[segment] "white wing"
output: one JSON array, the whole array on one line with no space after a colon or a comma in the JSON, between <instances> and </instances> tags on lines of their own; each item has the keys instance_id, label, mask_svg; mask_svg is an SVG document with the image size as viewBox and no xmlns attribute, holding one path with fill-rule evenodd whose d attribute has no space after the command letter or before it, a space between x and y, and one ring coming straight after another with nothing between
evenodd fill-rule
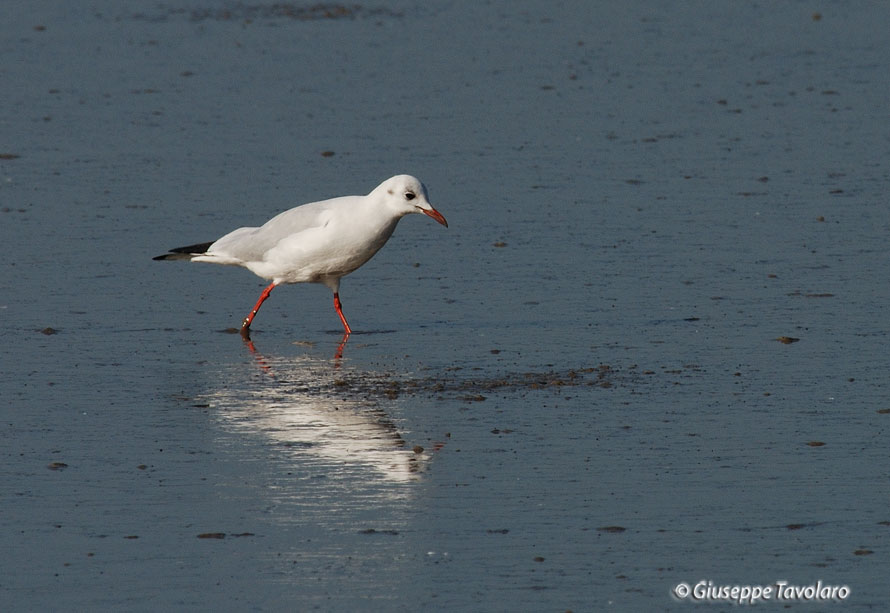
<instances>
[{"instance_id":1,"label":"white wing","mask_svg":"<svg viewBox=\"0 0 890 613\"><path fill-rule=\"evenodd\" d=\"M284 239L315 228L323 227L330 220L332 204L349 199L345 197L303 205L281 213L268 221L261 227L243 227L233 231L214 242L208 250L207 255L217 262L236 260L240 263L259 262L265 260L265 255Z\"/></svg>"}]
</instances>

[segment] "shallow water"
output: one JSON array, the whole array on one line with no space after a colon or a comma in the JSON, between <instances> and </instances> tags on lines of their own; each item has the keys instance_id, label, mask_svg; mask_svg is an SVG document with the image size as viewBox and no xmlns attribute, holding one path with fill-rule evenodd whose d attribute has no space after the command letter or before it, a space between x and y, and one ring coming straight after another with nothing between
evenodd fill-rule
<instances>
[{"instance_id":1,"label":"shallow water","mask_svg":"<svg viewBox=\"0 0 890 613\"><path fill-rule=\"evenodd\" d=\"M888 10L876 4L724 3L679 7L640 1L592 9L588 3L397 3L304 11L300 4L183 2L128 9L109 1L80 6L51 1L12 8L0 27L6 111L0 119L0 235L7 254L0 276L2 428L0 608L94 610L656 610L673 607L672 587L711 579L716 585L823 584L850 586L844 610L883 610L888 531L887 254L890 133L886 122ZM367 190L401 171L420 176L450 228L411 216L372 262L342 281L343 307L355 331L338 358L339 324L325 287L297 286L277 290L255 320L252 345L225 330L239 324L264 285L246 271L150 260L170 247L211 239L302 202Z\"/></svg>"}]
</instances>

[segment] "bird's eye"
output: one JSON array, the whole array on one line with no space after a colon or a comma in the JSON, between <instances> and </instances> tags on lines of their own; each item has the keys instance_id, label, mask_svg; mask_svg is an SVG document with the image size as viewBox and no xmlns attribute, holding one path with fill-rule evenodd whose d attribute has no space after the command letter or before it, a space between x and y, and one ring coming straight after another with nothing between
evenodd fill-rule
<instances>
[{"instance_id":1,"label":"bird's eye","mask_svg":"<svg viewBox=\"0 0 890 613\"><path fill-rule=\"evenodd\" d=\"M410 191L409 191L405 193L405 196L406 200L413 200L416 196L416 194Z\"/></svg>"}]
</instances>

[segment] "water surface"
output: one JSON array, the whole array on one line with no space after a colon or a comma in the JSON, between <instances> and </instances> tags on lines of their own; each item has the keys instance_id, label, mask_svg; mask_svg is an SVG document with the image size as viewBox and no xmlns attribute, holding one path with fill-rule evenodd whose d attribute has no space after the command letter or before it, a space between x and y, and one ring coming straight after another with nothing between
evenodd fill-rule
<instances>
[{"instance_id":1,"label":"water surface","mask_svg":"<svg viewBox=\"0 0 890 613\"><path fill-rule=\"evenodd\" d=\"M750 585L825 583L850 586L845 611L887 607L887 341L888 261L887 9L871 3L722 3L678 7L643 1L593 7L588 3L389 3L355 8L189 1L131 9L112 2L47 2L10 8L0 31L6 111L0 119L0 236L7 253L0 277L3 351L2 606L4 610L571 610L658 610L675 606L670 590L680 582ZM343 281L341 296L354 333L338 359L339 324L323 286L281 287L254 322L253 346L223 331L239 324L264 284L244 270L150 261L170 247L209 240L305 201L369 191L388 176L405 172L421 177L450 228L408 217L373 261Z\"/></svg>"}]
</instances>

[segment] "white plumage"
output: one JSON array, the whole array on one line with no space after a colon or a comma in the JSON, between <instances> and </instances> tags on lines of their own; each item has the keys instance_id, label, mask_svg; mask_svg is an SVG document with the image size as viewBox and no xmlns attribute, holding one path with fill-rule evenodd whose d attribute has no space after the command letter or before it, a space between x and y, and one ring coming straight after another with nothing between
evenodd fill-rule
<instances>
[{"instance_id":1,"label":"white plumage","mask_svg":"<svg viewBox=\"0 0 890 613\"><path fill-rule=\"evenodd\" d=\"M242 323L242 333L247 335L250 325L260 306L276 285L309 282L322 283L334 292L334 304L347 335L352 331L342 313L338 292L341 278L363 265L387 242L401 218L407 214L424 213L447 227L446 219L429 203L426 189L418 179L408 175L399 175L386 180L366 196L346 196L302 205L281 213L260 226L239 228L213 242L172 249L170 253L153 258L157 260L178 259L241 266L270 281L253 310Z\"/></svg>"}]
</instances>

